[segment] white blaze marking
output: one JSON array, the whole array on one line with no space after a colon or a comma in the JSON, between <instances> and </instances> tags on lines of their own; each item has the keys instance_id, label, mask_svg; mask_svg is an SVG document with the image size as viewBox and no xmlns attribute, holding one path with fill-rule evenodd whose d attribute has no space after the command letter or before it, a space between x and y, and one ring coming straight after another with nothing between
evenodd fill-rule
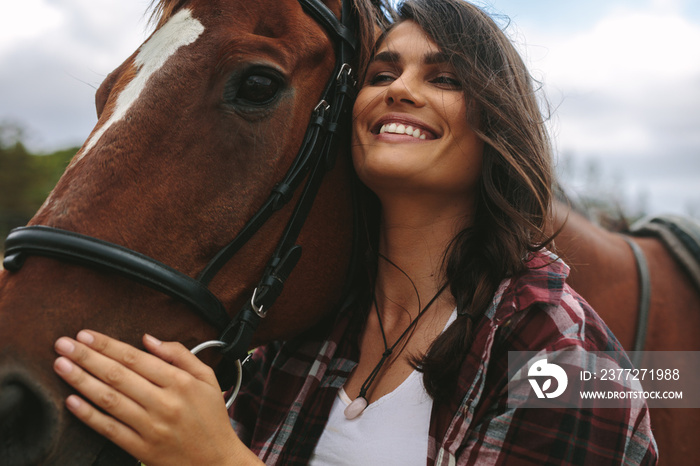
<instances>
[{"instance_id":1,"label":"white blaze marking","mask_svg":"<svg viewBox=\"0 0 700 466\"><path fill-rule=\"evenodd\" d=\"M154 33L150 39L141 46L135 59L135 65L138 71L136 75L123 90L117 99L116 105L109 119L96 131L85 145L76 160L80 160L93 148L96 143L113 124L121 120L146 87L149 78L164 65L171 56L181 47L193 43L204 31L203 25L196 19L192 17L190 9L183 9L172 17L164 26Z\"/></svg>"}]
</instances>

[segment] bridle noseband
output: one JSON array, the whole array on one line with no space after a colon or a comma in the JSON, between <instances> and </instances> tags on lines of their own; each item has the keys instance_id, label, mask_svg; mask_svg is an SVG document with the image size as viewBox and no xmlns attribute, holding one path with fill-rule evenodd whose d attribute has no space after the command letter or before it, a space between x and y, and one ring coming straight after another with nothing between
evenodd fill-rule
<instances>
[{"instance_id":1,"label":"bridle noseband","mask_svg":"<svg viewBox=\"0 0 700 466\"><path fill-rule=\"evenodd\" d=\"M20 270L27 256L34 255L54 258L118 274L170 296L186 304L220 332L221 351L225 358L232 361L239 361L246 355L254 333L261 320L280 294L287 279L301 256L301 248L296 242L320 186L324 174L332 167L338 147L340 130L348 125L356 92L350 63L356 52L355 23L349 0L342 1L341 21L320 0L298 0L304 11L326 29L335 45L336 57L335 68L319 103L314 110L300 150L284 178L276 184L267 200L230 243L217 253L195 279L143 254L109 242L77 233L46 226L30 226L13 229L6 239L3 265L8 271L15 272ZM304 180L307 179L291 216L279 241L249 302L231 319L221 301L208 289L208 285L221 269L264 224L278 210L290 201Z\"/></svg>"}]
</instances>

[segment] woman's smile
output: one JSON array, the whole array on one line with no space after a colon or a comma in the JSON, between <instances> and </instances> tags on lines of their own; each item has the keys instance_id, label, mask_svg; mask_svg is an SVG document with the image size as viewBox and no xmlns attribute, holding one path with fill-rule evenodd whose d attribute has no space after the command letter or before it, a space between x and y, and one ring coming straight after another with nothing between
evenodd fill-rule
<instances>
[{"instance_id":1,"label":"woman's smile","mask_svg":"<svg viewBox=\"0 0 700 466\"><path fill-rule=\"evenodd\" d=\"M425 140L433 140L439 137L436 131L423 122L408 114L388 114L379 120L373 127L371 132L378 136L383 135L380 139L390 141L394 140L401 141L414 139ZM400 136L409 136L409 138L389 138L393 135Z\"/></svg>"}]
</instances>

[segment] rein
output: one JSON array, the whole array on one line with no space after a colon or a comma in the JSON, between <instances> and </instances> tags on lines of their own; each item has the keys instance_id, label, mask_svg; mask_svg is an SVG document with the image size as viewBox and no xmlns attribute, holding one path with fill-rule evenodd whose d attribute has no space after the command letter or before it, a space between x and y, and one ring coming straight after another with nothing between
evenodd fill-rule
<instances>
[{"instance_id":1,"label":"rein","mask_svg":"<svg viewBox=\"0 0 700 466\"><path fill-rule=\"evenodd\" d=\"M301 256L301 246L295 244L326 172L333 166L338 147L338 132L348 121L356 94L355 83L349 63L356 53L356 43L351 1L342 1L341 21L320 0L298 0L304 10L328 32L335 46L336 58L335 68L319 102L313 111L301 148L285 176L276 184L267 200L230 243L217 253L195 279L147 256L119 245L77 233L41 225L17 228L11 231L6 240L3 265L8 271L18 272L28 256L44 256L118 274L170 296L184 303L220 332L220 351L226 359L238 363L247 354L254 331L282 291L284 284ZM306 180L297 203L281 237L250 300L233 319L229 317L224 305L207 287L221 269L264 224L272 215L290 201L304 180Z\"/></svg>"},{"instance_id":2,"label":"rein","mask_svg":"<svg viewBox=\"0 0 700 466\"><path fill-rule=\"evenodd\" d=\"M636 368L640 367L642 356L641 352L644 348L647 334L649 315L651 303L651 281L649 269L644 253L639 245L627 236L621 235L622 238L630 247L634 256L638 274L639 294L639 308L635 338L632 350L634 354L631 361Z\"/></svg>"}]
</instances>

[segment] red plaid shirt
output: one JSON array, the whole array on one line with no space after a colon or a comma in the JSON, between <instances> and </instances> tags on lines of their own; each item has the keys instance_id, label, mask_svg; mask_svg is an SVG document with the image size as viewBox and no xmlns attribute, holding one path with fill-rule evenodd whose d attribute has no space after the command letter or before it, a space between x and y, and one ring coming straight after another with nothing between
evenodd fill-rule
<instances>
[{"instance_id":1,"label":"red plaid shirt","mask_svg":"<svg viewBox=\"0 0 700 466\"><path fill-rule=\"evenodd\" d=\"M463 363L454 395L445 403L434 402L430 422L427 465L654 465L657 459L656 445L650 429L648 409L642 401L620 400L620 408L588 409L554 408L549 409L509 408L506 402L508 351L555 351L575 347L585 351L615 351L626 360L622 347L596 313L565 282L569 268L549 252L543 251L530 258L528 273L502 281L489 309L475 330L475 340ZM232 424L243 441L268 464L299 465L307 464L323 430L338 389L343 385L359 359L359 337L363 322L361 313L341 312L325 338L306 338L256 349L251 365L253 369L230 412Z\"/></svg>"}]
</instances>

